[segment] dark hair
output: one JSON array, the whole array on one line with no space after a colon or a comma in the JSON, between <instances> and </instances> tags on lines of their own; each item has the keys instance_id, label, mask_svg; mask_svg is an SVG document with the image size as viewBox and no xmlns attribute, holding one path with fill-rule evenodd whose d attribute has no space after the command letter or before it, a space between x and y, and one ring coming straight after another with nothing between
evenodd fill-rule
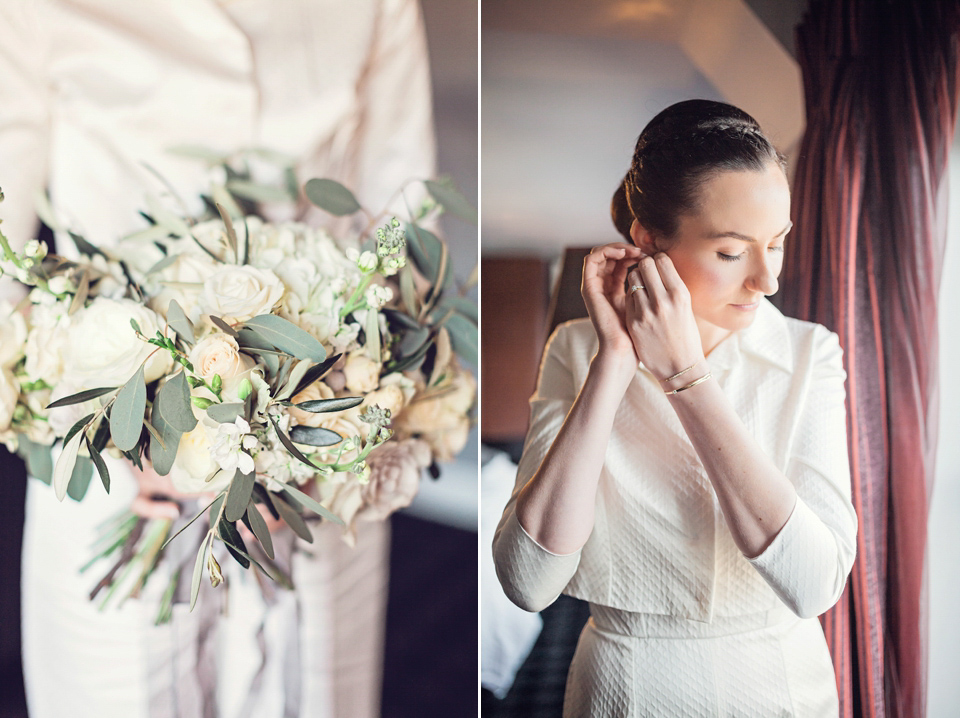
<instances>
[{"instance_id":1,"label":"dark hair","mask_svg":"<svg viewBox=\"0 0 960 718\"><path fill-rule=\"evenodd\" d=\"M785 171L785 157L775 149L754 118L732 105L708 100L688 100L670 106L659 113L645 127L637 141L630 169L612 198L611 213L616 229L631 242L629 229L634 218L646 229L658 237L669 239L676 235L681 215L697 209L701 185L720 171L762 171L769 162L775 162Z\"/></svg>"}]
</instances>

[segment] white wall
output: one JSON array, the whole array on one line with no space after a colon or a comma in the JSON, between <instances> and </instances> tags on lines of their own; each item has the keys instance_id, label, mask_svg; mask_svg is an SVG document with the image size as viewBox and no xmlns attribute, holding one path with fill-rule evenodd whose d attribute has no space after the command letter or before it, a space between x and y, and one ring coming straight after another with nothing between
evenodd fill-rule
<instances>
[{"instance_id":1,"label":"white wall","mask_svg":"<svg viewBox=\"0 0 960 718\"><path fill-rule=\"evenodd\" d=\"M928 568L930 599L930 653L928 718L953 718L960 714L960 682L957 675L960 662L960 611L957 606L960 595L960 372L957 367L960 362L960 214L960 132L957 133L951 155L950 178L950 202L947 243L940 292L940 420L937 464L930 511Z\"/></svg>"}]
</instances>

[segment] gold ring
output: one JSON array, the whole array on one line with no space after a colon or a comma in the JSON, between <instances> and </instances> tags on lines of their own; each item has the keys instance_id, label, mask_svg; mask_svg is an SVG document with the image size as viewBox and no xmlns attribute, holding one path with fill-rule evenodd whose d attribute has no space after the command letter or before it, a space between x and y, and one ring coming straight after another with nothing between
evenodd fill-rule
<instances>
[{"instance_id":1,"label":"gold ring","mask_svg":"<svg viewBox=\"0 0 960 718\"><path fill-rule=\"evenodd\" d=\"M634 284L636 285L632 285L629 289L629 293L631 296L637 291L645 289L644 285L638 284Z\"/></svg>"}]
</instances>

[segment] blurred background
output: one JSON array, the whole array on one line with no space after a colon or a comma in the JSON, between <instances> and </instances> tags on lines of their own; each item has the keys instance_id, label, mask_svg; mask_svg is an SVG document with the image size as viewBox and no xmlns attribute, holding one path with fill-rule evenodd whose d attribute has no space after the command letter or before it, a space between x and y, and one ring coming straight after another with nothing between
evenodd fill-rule
<instances>
[{"instance_id":1,"label":"blurred background","mask_svg":"<svg viewBox=\"0 0 960 718\"><path fill-rule=\"evenodd\" d=\"M411 718L429 715L475 715L478 642L476 626L478 585L475 558L477 543L477 431L473 432L463 453L452 464L442 465L440 480L424 478L421 493L410 508L392 517L391 576L387 625L382 712L384 717ZM477 203L478 120L477 69L478 11L477 0L421 0L430 55L439 174L449 176L472 203ZM0 504L3 508L0 540L0 718L26 717L20 662L19 599L20 548L25 481L22 464L0 448ZM441 228L451 248L454 269L460 280L467 278L477 261L477 232L473 227L443 219Z\"/></svg>"},{"instance_id":2,"label":"blurred background","mask_svg":"<svg viewBox=\"0 0 960 718\"><path fill-rule=\"evenodd\" d=\"M483 715L490 716L559 716L567 667L588 612L583 604L563 596L538 618L523 614L505 599L493 574L489 547L498 518L513 486L513 462L519 458L528 418L527 399L533 391L543 344L556 323L585 314L578 292L582 257L591 246L620 240L609 219L610 198L629 166L636 138L646 123L663 108L683 99L702 98L731 102L755 116L794 168L805 124L802 73L796 57L794 30L808 8L808 0L528 0L483 0L481 25L482 157L482 441L484 448L481 501L482 641ZM960 685L954 680L960 633L955 597L960 594L960 521L960 445L952 439L960 434L960 377L952 370L960 345L956 313L946 310L960 301L960 141L951 151L952 188L940 308L940 437L929 524L928 581L930 598L928 716L954 716L960 706Z\"/></svg>"}]
</instances>

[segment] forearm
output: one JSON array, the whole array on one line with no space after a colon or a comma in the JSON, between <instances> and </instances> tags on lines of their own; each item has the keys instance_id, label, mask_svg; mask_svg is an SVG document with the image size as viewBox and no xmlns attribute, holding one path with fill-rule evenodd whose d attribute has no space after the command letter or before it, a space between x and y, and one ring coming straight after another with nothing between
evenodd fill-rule
<instances>
[{"instance_id":1,"label":"forearm","mask_svg":"<svg viewBox=\"0 0 960 718\"><path fill-rule=\"evenodd\" d=\"M715 380L708 380L700 385L671 396L670 400L713 485L722 511L736 545L746 557L757 557L774 539L789 519L797 500L797 494L793 485L765 454L750 434Z\"/></svg>"},{"instance_id":2,"label":"forearm","mask_svg":"<svg viewBox=\"0 0 960 718\"><path fill-rule=\"evenodd\" d=\"M539 468L519 494L516 509L517 519L530 536L548 551L558 554L568 554L581 549L593 530L596 491L615 415L625 390L620 369L615 365L617 360L597 354L592 361L587 377L560 430Z\"/></svg>"}]
</instances>

